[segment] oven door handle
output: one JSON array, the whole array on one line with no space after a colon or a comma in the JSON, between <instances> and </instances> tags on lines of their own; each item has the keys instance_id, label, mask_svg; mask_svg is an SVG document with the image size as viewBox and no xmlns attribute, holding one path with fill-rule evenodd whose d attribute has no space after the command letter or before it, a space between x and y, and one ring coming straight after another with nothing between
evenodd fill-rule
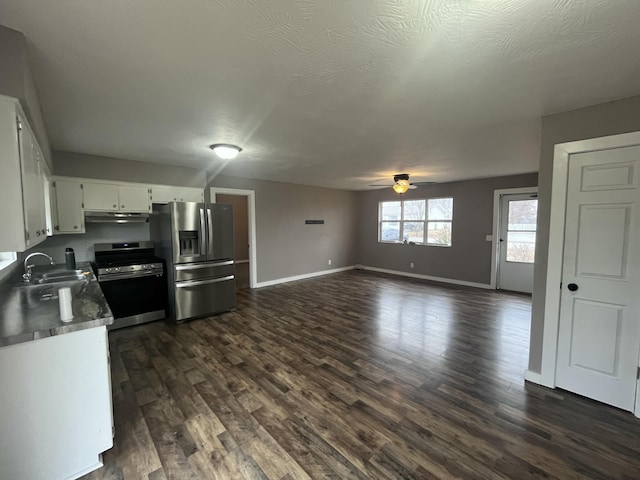
<instances>
[{"instance_id":1,"label":"oven door handle","mask_svg":"<svg viewBox=\"0 0 640 480\"><path fill-rule=\"evenodd\" d=\"M115 274L111 274L107 276L102 276L98 278L99 283L125 279L130 279L145 278L151 276L162 276L164 272L161 270L146 270L144 271L140 271L133 275L127 273Z\"/></svg>"},{"instance_id":2,"label":"oven door handle","mask_svg":"<svg viewBox=\"0 0 640 480\"><path fill-rule=\"evenodd\" d=\"M217 283L225 281L233 280L235 278L234 275L228 275L228 276L211 279L205 280L195 281L179 282L175 284L176 288L186 288L194 286L198 286L208 284Z\"/></svg>"},{"instance_id":3,"label":"oven door handle","mask_svg":"<svg viewBox=\"0 0 640 480\"><path fill-rule=\"evenodd\" d=\"M228 261L220 262L203 264L191 265L179 265L175 266L175 271L184 271L200 269L207 268L211 268L221 266L234 265L233 259Z\"/></svg>"}]
</instances>

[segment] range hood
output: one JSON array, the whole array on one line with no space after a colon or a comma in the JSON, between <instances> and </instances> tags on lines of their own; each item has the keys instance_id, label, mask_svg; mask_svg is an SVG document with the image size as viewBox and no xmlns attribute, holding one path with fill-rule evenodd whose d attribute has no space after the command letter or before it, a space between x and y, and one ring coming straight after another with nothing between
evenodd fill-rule
<instances>
[{"instance_id":1,"label":"range hood","mask_svg":"<svg viewBox=\"0 0 640 480\"><path fill-rule=\"evenodd\" d=\"M97 212L85 211L85 221L88 223L144 223L149 221L149 213L132 213L110 212Z\"/></svg>"}]
</instances>

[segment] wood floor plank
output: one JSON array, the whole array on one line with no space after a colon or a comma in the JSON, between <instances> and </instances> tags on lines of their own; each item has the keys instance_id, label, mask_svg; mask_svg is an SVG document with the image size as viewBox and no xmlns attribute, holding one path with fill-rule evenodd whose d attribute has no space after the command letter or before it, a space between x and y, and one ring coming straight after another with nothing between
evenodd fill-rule
<instances>
[{"instance_id":1,"label":"wood floor plank","mask_svg":"<svg viewBox=\"0 0 640 480\"><path fill-rule=\"evenodd\" d=\"M566 392L525 383L522 377L528 361L530 300L527 296L411 280L360 271L352 271L255 290L239 289L237 311L178 325L158 322L110 332L110 341L115 431L115 447L104 454L105 466L84 479L167 479L421 479L640 479L640 422L633 415Z\"/></svg>"}]
</instances>

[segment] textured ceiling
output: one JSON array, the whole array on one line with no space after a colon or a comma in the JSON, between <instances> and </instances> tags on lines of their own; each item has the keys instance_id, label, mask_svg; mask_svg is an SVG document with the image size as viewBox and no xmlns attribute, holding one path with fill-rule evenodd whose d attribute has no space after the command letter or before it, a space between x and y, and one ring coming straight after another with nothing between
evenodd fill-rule
<instances>
[{"instance_id":1,"label":"textured ceiling","mask_svg":"<svg viewBox=\"0 0 640 480\"><path fill-rule=\"evenodd\" d=\"M537 171L540 116L640 93L640 5L638 0L269 0L82 0L1 0L0 24L25 32L46 123L53 149L210 169L214 173L339 188L362 189L374 180L409 171L413 180L445 181ZM245 148L239 157L226 165L214 159L207 145L220 142L237 144Z\"/></svg>"}]
</instances>

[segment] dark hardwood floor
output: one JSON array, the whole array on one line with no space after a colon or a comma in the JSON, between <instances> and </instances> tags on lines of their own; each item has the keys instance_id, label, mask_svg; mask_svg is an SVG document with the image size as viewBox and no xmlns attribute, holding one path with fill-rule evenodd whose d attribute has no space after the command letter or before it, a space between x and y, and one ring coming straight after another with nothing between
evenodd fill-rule
<instances>
[{"instance_id":1,"label":"dark hardwood floor","mask_svg":"<svg viewBox=\"0 0 640 480\"><path fill-rule=\"evenodd\" d=\"M255 290L239 290L236 312L175 326L162 322L110 332L116 446L104 455L105 467L84 477L88 479L362 479L531 479L640 479L640 421L629 414L565 392L550 390L522 381L528 358L530 299L525 296L387 277L362 271L353 271Z\"/></svg>"}]
</instances>

